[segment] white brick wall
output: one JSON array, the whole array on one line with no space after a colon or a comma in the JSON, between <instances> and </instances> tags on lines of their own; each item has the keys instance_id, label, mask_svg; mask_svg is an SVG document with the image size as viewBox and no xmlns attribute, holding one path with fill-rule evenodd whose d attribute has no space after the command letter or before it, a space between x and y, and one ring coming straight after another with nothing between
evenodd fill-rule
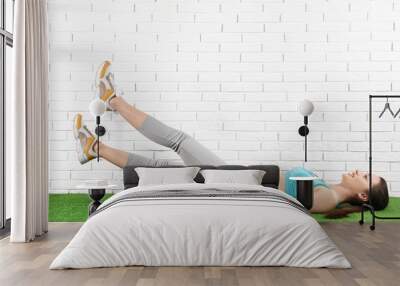
<instances>
[{"instance_id":1,"label":"white brick wall","mask_svg":"<svg viewBox=\"0 0 400 286\"><path fill-rule=\"evenodd\" d=\"M309 167L332 183L339 179L341 173L352 168L367 169L368 94L400 94L400 0L122 0L49 0L50 54L50 192L69 192L79 181L91 178L105 178L121 186L121 171L107 162L92 162L82 166L77 162L71 130L71 120L76 112L83 112L88 125L93 128L94 122L88 111L88 104L95 93L94 73L102 59L112 59L117 83L128 101L171 125L184 130L208 146L229 163L252 164L256 163L279 164L284 169L303 164L303 138L296 133L303 120L297 111L297 102L305 98L314 101L316 109L310 118ZM400 180L398 176L400 168L400 123L386 118L376 123L374 166L377 173L387 178L392 187L391 193L400 195ZM116 114L107 114L102 121L108 130L104 140L113 146L155 158L180 159L174 153L150 142L129 126ZM377 113L383 105L382 101L373 106ZM392 106L400 107L400 100Z\"/></svg>"}]
</instances>

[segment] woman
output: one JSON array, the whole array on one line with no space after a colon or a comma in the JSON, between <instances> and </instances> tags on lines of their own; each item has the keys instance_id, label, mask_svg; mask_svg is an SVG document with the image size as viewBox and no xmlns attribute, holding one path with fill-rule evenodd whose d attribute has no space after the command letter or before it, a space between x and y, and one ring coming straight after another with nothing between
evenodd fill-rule
<instances>
[{"instance_id":1,"label":"woman","mask_svg":"<svg viewBox=\"0 0 400 286\"><path fill-rule=\"evenodd\" d=\"M180 156L185 165L222 165L227 164L190 136L183 132L170 127L141 111L134 106L127 103L123 98L116 95L112 74L110 70L112 64L106 60L100 68L97 77L99 90L99 98L105 102L107 109L116 111L141 133L150 140L173 150ZM349 203L357 206L368 201L368 175L357 171L342 175L341 183L334 185L329 185L321 179L317 179L313 183L314 199L312 212L325 213L335 210L340 203ZM170 165L171 161L160 159L152 159L136 154L112 148L103 143L99 143L99 153L101 157L121 168L131 165L149 166L153 167ZM76 114L73 129L77 145L79 161L83 164L97 157L97 144L94 136L83 123L81 114ZM388 194L386 182L382 177L372 176L371 204L378 210L385 208L388 203ZM279 189L296 198L296 184L288 178L292 176L315 176L313 173L303 168L293 168L280 178ZM335 216L359 210L359 206L354 208L340 209L338 213L330 213Z\"/></svg>"},{"instance_id":2,"label":"woman","mask_svg":"<svg viewBox=\"0 0 400 286\"><path fill-rule=\"evenodd\" d=\"M104 101L108 110L117 111L129 123L137 130L150 140L173 150L180 156L185 165L201 165L206 163L212 165L222 165L226 163L209 150L203 146L193 138L182 131L169 127L151 116L141 111L134 106L129 104L121 97L116 95L115 86L113 80L113 76L110 70L112 64L108 61L104 61L98 72L97 78L99 90L99 98ZM122 168L128 165L134 165L153 166L153 167L170 165L171 161L160 159L152 159L136 154L112 148L100 142L99 147L100 156L115 165ZM75 137L78 141L77 148L81 164L88 162L97 156L96 152L97 146L94 136L82 122L82 114L77 114L74 120L74 124L73 128Z\"/></svg>"},{"instance_id":3,"label":"woman","mask_svg":"<svg viewBox=\"0 0 400 286\"><path fill-rule=\"evenodd\" d=\"M343 174L340 183L329 185L323 180L319 178L313 181L313 189L314 195L313 206L310 212L317 213L326 213L328 217L336 218L341 217L353 212L357 212L361 210L361 204L369 201L368 195L369 181L368 173L361 172L355 170L351 172ZM377 210L385 209L389 201L387 184L385 180L381 177L374 175L372 177L372 185L370 203ZM285 175L280 175L279 189L296 198L296 182L288 178L293 177L317 177L314 173L301 167L288 170ZM344 206L347 202L350 206Z\"/></svg>"}]
</instances>

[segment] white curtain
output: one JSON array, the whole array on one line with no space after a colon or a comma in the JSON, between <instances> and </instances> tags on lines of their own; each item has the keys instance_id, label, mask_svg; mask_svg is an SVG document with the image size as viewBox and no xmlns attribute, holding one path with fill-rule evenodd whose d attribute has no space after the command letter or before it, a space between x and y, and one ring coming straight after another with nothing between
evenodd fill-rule
<instances>
[{"instance_id":1,"label":"white curtain","mask_svg":"<svg viewBox=\"0 0 400 286\"><path fill-rule=\"evenodd\" d=\"M11 231L10 242L25 242L30 241L46 232L48 227L48 82L48 48L47 25L47 0L15 0L14 41L13 56L14 54L13 90L9 104L10 108L7 112L7 119L10 127L7 132L8 140L7 149L9 161L9 176L11 191Z\"/></svg>"}]
</instances>

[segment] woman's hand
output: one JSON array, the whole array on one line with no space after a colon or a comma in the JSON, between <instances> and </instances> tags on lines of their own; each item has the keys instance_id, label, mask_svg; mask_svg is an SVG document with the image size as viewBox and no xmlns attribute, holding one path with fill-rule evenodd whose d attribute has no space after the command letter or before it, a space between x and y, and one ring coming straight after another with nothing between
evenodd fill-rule
<instances>
[{"instance_id":1,"label":"woman's hand","mask_svg":"<svg viewBox=\"0 0 400 286\"><path fill-rule=\"evenodd\" d=\"M356 170L349 172L348 175L352 177L360 175L359 174L359 172L356 168Z\"/></svg>"}]
</instances>

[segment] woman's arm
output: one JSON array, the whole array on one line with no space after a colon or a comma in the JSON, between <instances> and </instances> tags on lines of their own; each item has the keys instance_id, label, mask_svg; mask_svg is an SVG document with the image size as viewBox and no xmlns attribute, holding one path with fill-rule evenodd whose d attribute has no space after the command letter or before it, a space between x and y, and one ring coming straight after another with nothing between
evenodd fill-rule
<instances>
[{"instance_id":1,"label":"woman's arm","mask_svg":"<svg viewBox=\"0 0 400 286\"><path fill-rule=\"evenodd\" d=\"M281 191L285 191L285 177L283 173L284 172L280 172L280 176L278 188Z\"/></svg>"},{"instance_id":2,"label":"woman's arm","mask_svg":"<svg viewBox=\"0 0 400 286\"><path fill-rule=\"evenodd\" d=\"M309 210L313 213L324 213L332 210L336 208L337 202L338 204L337 197L335 191L331 189L321 188L315 188L314 191L313 206L311 210Z\"/></svg>"}]
</instances>

